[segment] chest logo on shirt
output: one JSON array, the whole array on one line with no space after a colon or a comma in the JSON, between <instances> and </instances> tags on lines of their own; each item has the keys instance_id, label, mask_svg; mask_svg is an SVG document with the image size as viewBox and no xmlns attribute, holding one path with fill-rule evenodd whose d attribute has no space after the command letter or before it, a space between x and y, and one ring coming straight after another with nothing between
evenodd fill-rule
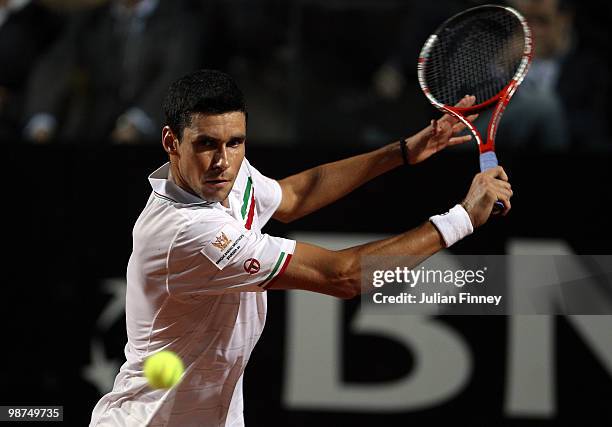
<instances>
[{"instance_id":1,"label":"chest logo on shirt","mask_svg":"<svg viewBox=\"0 0 612 427\"><path fill-rule=\"evenodd\" d=\"M256 259L252 258L248 258L244 263L244 270L249 274L254 274L260 271L260 262Z\"/></svg>"},{"instance_id":2,"label":"chest logo on shirt","mask_svg":"<svg viewBox=\"0 0 612 427\"><path fill-rule=\"evenodd\" d=\"M224 232L222 231L220 235L221 236L216 236L214 241L212 243L213 246L217 248L221 251L225 250L225 249L232 241L232 240L228 238Z\"/></svg>"}]
</instances>

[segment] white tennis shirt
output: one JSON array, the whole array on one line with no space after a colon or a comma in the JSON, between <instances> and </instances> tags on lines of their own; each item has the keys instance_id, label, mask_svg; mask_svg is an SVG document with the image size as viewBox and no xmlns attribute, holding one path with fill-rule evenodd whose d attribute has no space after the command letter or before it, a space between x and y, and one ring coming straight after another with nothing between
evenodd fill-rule
<instances>
[{"instance_id":1,"label":"white tennis shirt","mask_svg":"<svg viewBox=\"0 0 612 427\"><path fill-rule=\"evenodd\" d=\"M126 316L128 341L125 350L126 361L115 379L113 390L101 398L94 409L90 426L178 426L182 427L243 426L242 377L251 353L263 330L267 307L265 288L284 271L295 248L295 241L262 234L260 229L271 217L279 205L282 197L280 185L275 181L262 175L244 159L229 197L229 208L203 200L177 186L169 177L169 163L165 164L148 177L153 191L133 230L133 251L128 264L127 277ZM185 371L179 384L168 390L154 390L148 387L142 371L145 358L161 350L172 350L184 361Z\"/></svg>"}]
</instances>

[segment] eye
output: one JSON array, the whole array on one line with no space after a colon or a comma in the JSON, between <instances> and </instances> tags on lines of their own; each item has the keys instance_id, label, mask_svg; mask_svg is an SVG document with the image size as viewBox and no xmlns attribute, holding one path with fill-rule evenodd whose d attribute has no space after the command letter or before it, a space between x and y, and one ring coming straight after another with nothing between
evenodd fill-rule
<instances>
[{"instance_id":1,"label":"eye","mask_svg":"<svg viewBox=\"0 0 612 427\"><path fill-rule=\"evenodd\" d=\"M210 139L201 139L197 141L197 144L202 147L209 148L216 147L216 143L214 140Z\"/></svg>"},{"instance_id":2,"label":"eye","mask_svg":"<svg viewBox=\"0 0 612 427\"><path fill-rule=\"evenodd\" d=\"M232 139L227 145L228 147L232 147L234 148L239 146L244 143L244 140L242 139Z\"/></svg>"}]
</instances>

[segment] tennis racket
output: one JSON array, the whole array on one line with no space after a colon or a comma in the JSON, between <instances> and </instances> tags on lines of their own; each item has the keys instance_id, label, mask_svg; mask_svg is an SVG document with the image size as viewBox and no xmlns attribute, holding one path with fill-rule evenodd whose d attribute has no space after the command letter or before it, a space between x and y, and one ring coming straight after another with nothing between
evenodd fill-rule
<instances>
[{"instance_id":1,"label":"tennis racket","mask_svg":"<svg viewBox=\"0 0 612 427\"><path fill-rule=\"evenodd\" d=\"M495 139L499 123L507 104L526 75L532 58L533 43L530 29L525 18L512 8L494 5L483 5L466 10L445 21L427 40L421 51L418 61L418 78L421 88L428 99L436 108L457 118L471 131L479 147L480 159L480 170L484 171L499 165L495 150ZM486 142L480 133L466 117L492 107L493 113L488 125ZM454 107L465 95L472 95L476 97L475 105L466 108ZM503 208L503 204L498 201L495 206L496 210Z\"/></svg>"}]
</instances>

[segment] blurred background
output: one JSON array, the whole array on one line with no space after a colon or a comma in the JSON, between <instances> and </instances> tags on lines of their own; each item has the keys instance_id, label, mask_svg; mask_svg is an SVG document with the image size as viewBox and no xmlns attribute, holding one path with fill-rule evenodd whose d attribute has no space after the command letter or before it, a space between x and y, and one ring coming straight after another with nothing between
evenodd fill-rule
<instances>
[{"instance_id":1,"label":"blurred background","mask_svg":"<svg viewBox=\"0 0 612 427\"><path fill-rule=\"evenodd\" d=\"M0 0L0 143L5 150L5 272L3 307L7 334L2 343L6 380L0 392L0 404L64 404L67 425L87 425L93 405L110 387L123 360L125 270L131 250L131 228L151 192L146 176L166 160L159 141L163 124L161 102L169 82L196 68L218 68L233 74L246 96L249 113L247 157L260 171L277 179L309 167L378 147L418 131L439 115L419 90L415 61L426 37L453 13L485 2L461 0L415 1L383 0L46 0ZM268 326L248 365L245 378L245 420L250 426L423 425L452 420L456 425L612 425L612 316L376 316L361 312L358 301L343 302L300 292L269 292ZM612 181L610 4L592 1L514 0L506 2L524 14L533 28L536 50L532 68L501 120L497 141L499 161L507 170L515 191L512 215L491 223L454 247L449 254L610 254L610 185ZM291 224L270 223L264 231L338 248L405 231L461 200L478 168L477 148L470 144L450 149L423 164L391 172L364 186L342 201ZM603 281L602 294L612 299L612 283ZM509 266L505 284L510 290L513 278Z\"/></svg>"}]
</instances>

